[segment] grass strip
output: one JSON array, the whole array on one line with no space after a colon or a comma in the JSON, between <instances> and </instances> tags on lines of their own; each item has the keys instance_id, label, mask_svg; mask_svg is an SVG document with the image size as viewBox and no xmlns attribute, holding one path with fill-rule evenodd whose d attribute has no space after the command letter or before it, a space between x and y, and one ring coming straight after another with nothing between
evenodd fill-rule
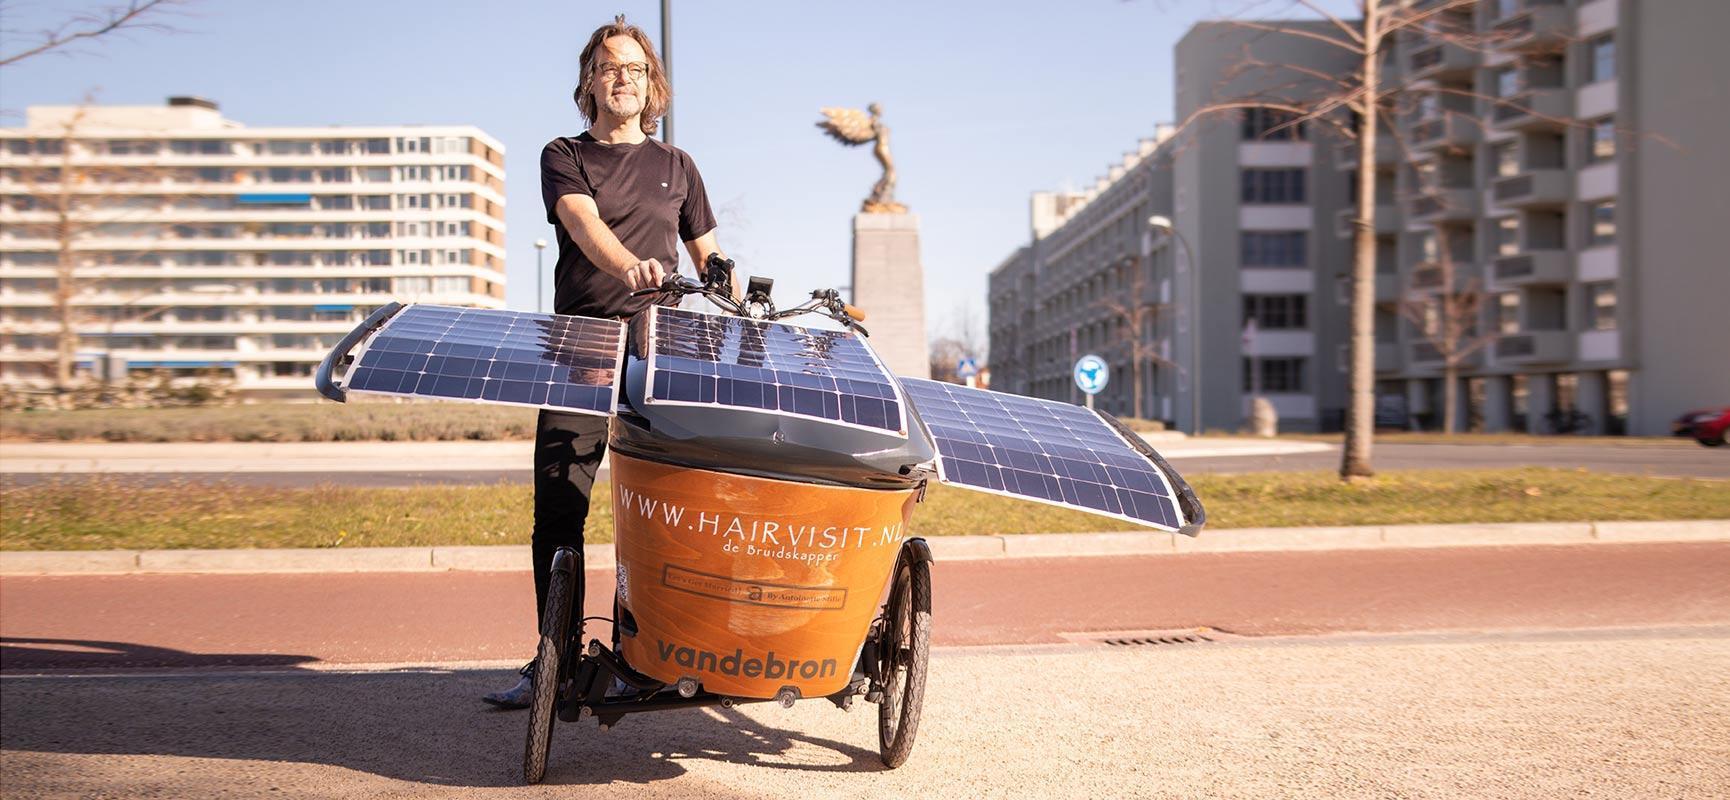
<instances>
[{"instance_id":1,"label":"grass strip","mask_svg":"<svg viewBox=\"0 0 1730 800\"><path fill-rule=\"evenodd\" d=\"M406 488L356 488L328 485L311 488L264 488L204 482L146 485L108 477L79 477L20 487L0 484L0 550L60 550L420 546L524 544L528 541L533 495L528 485L436 486ZM1343 484L1325 472L1198 476L1193 485L1209 513L1208 530L1220 535L1232 528L1439 523L1706 519L1730 516L1730 482L1593 473L1582 470L1524 468L1464 471L1426 470L1390 471L1363 483ZM1109 519L1030 502L933 485L914 518L913 531L919 535L1054 533L1126 529L1132 527ZM610 485L598 482L585 535L589 543L611 542L613 534Z\"/></svg>"},{"instance_id":2,"label":"grass strip","mask_svg":"<svg viewBox=\"0 0 1730 800\"><path fill-rule=\"evenodd\" d=\"M11 412L0 415L0 439L19 441L207 442L439 441L533 439L537 410L498 405L461 403L362 401L357 398L347 403L265 403L253 405L136 409L101 409Z\"/></svg>"}]
</instances>

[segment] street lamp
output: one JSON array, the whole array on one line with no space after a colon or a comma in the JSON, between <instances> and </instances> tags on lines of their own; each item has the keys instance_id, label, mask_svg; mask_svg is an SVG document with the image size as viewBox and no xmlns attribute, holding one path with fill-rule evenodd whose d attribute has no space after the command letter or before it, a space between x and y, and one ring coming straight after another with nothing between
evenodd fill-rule
<instances>
[{"instance_id":1,"label":"street lamp","mask_svg":"<svg viewBox=\"0 0 1730 800\"><path fill-rule=\"evenodd\" d=\"M536 312L540 313L543 309L544 287L543 283L544 277L543 260L542 256L548 245L547 239L537 239L534 243L537 253L537 287Z\"/></svg>"},{"instance_id":2,"label":"street lamp","mask_svg":"<svg viewBox=\"0 0 1730 800\"><path fill-rule=\"evenodd\" d=\"M158 292L148 291L132 298L116 306L113 314L108 319L104 339L103 370L103 382L105 386L111 385L113 377L113 343L115 327L120 320L119 312ZM202 294L221 294L237 292L239 287L231 284L197 284L184 289L187 293ZM144 322L175 307L180 304L168 304L153 308L126 321L132 323Z\"/></svg>"},{"instance_id":3,"label":"street lamp","mask_svg":"<svg viewBox=\"0 0 1730 800\"><path fill-rule=\"evenodd\" d=\"M1147 223L1150 228L1170 233L1177 241L1189 274L1190 298L1190 375L1192 432L1198 435L1202 433L1201 402L1200 336L1200 321L1201 311L1199 270L1193 262L1193 252L1184 236L1175 227L1171 218L1164 215L1153 215L1148 218Z\"/></svg>"}]
</instances>

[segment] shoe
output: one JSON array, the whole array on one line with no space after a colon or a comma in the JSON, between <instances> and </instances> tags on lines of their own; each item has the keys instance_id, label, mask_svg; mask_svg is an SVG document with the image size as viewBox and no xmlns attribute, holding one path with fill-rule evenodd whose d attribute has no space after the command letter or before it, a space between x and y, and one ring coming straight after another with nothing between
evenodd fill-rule
<instances>
[{"instance_id":1,"label":"shoe","mask_svg":"<svg viewBox=\"0 0 1730 800\"><path fill-rule=\"evenodd\" d=\"M533 692L537 660L532 660L518 671L521 678L517 684L509 690L483 695L482 700L487 703L503 709L526 709L530 704Z\"/></svg>"}]
</instances>

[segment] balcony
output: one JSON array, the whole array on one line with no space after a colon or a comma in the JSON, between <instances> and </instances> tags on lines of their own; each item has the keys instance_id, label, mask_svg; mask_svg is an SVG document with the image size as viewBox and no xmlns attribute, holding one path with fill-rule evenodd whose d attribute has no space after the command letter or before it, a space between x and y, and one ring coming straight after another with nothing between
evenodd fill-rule
<instances>
[{"instance_id":1,"label":"balcony","mask_svg":"<svg viewBox=\"0 0 1730 800\"><path fill-rule=\"evenodd\" d=\"M1410 135L1413 148L1426 151L1439 148L1460 149L1472 146L1482 140L1482 123L1464 114L1445 111L1442 116L1423 120L1411 126Z\"/></svg>"},{"instance_id":2,"label":"balcony","mask_svg":"<svg viewBox=\"0 0 1730 800\"><path fill-rule=\"evenodd\" d=\"M1447 188L1412 198L1409 202L1409 220L1416 222L1432 222L1473 220L1479 216L1480 194L1471 188Z\"/></svg>"},{"instance_id":3,"label":"balcony","mask_svg":"<svg viewBox=\"0 0 1730 800\"><path fill-rule=\"evenodd\" d=\"M1493 343L1494 357L1497 362L1505 364L1565 363L1573 359L1575 337L1564 331L1531 331L1501 336Z\"/></svg>"},{"instance_id":4,"label":"balcony","mask_svg":"<svg viewBox=\"0 0 1730 800\"><path fill-rule=\"evenodd\" d=\"M1516 51L1553 51L1566 44L1573 27L1573 15L1564 0L1525 0L1523 11L1493 22L1490 28L1491 33L1503 38L1503 48Z\"/></svg>"},{"instance_id":5,"label":"balcony","mask_svg":"<svg viewBox=\"0 0 1730 800\"><path fill-rule=\"evenodd\" d=\"M1379 234L1396 234L1401 228L1397 206L1391 205L1377 205L1374 210L1375 218L1375 231ZM1357 210L1354 203L1349 207L1336 212L1336 232L1340 238L1349 238L1355 235Z\"/></svg>"},{"instance_id":6,"label":"balcony","mask_svg":"<svg viewBox=\"0 0 1730 800\"><path fill-rule=\"evenodd\" d=\"M1375 160L1378 165L1394 165L1400 161L1397 146L1388 132L1384 131L1377 137L1375 152ZM1335 169L1342 171L1356 170L1358 166L1358 148L1356 142L1345 142L1335 146Z\"/></svg>"},{"instance_id":7,"label":"balcony","mask_svg":"<svg viewBox=\"0 0 1730 800\"><path fill-rule=\"evenodd\" d=\"M1434 342L1421 338L1408 344L1409 361L1407 365L1413 368L1441 368L1447 363L1440 347ZM1476 366L1481 360L1481 349L1457 359L1456 366ZM1455 344L1461 350L1472 337L1468 335Z\"/></svg>"},{"instance_id":8,"label":"balcony","mask_svg":"<svg viewBox=\"0 0 1730 800\"><path fill-rule=\"evenodd\" d=\"M1408 58L1409 76L1415 80L1456 80L1469 79L1481 61L1478 54L1457 45L1448 43L1438 43L1412 52Z\"/></svg>"},{"instance_id":9,"label":"balcony","mask_svg":"<svg viewBox=\"0 0 1730 800\"><path fill-rule=\"evenodd\" d=\"M1529 129L1562 130L1569 126L1573 108L1572 92L1559 88L1534 88L1495 104L1491 111L1491 122L1495 128L1503 130L1525 130Z\"/></svg>"},{"instance_id":10,"label":"balcony","mask_svg":"<svg viewBox=\"0 0 1730 800\"><path fill-rule=\"evenodd\" d=\"M1568 173L1560 169L1536 169L1496 180L1492 186L1492 195L1497 205L1509 208L1546 207L1561 207L1572 199L1572 182Z\"/></svg>"},{"instance_id":11,"label":"balcony","mask_svg":"<svg viewBox=\"0 0 1730 800\"><path fill-rule=\"evenodd\" d=\"M1420 262L1409 271L1406 294L1433 294L1441 291L1444 286L1444 274L1441 266L1432 262ZM1453 276L1453 290L1457 292L1463 289L1475 272L1475 267L1472 263L1457 260L1452 264Z\"/></svg>"},{"instance_id":12,"label":"balcony","mask_svg":"<svg viewBox=\"0 0 1730 800\"><path fill-rule=\"evenodd\" d=\"M1496 258L1492 263L1493 283L1500 286L1545 285L1559 285L1568 283L1572 279L1568 253L1564 250L1533 250L1513 255Z\"/></svg>"},{"instance_id":13,"label":"balcony","mask_svg":"<svg viewBox=\"0 0 1730 800\"><path fill-rule=\"evenodd\" d=\"M1410 356L1409 361L1412 365L1441 365L1444 360L1439 348L1429 341L1418 341L1410 344L1408 351Z\"/></svg>"}]
</instances>

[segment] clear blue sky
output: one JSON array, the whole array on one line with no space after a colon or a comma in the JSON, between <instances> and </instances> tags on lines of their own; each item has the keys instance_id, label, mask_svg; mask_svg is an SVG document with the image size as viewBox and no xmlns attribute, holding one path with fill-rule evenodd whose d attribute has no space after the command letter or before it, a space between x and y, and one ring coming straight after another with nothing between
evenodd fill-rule
<instances>
[{"instance_id":1,"label":"clear blue sky","mask_svg":"<svg viewBox=\"0 0 1730 800\"><path fill-rule=\"evenodd\" d=\"M696 158L721 221L720 242L748 273L772 276L784 303L808 289L849 281L850 219L879 172L867 149L841 147L814 128L821 107L883 104L899 173L898 198L921 218L929 326L944 334L964 306L983 328L987 273L1028 237L1027 200L1035 190L1085 187L1172 112L1171 47L1197 19L1241 13L1291 15L1288 3L1247 0L1078 0L1074 2L703 2L674 0L675 143ZM474 124L507 145L509 304L517 309L533 306L536 238L551 238L538 189L538 153L549 138L580 132L583 123L570 99L578 52L592 29L620 11L659 38L658 2L435 2L399 0L195 0L168 19L178 33L137 32L101 40L65 57L40 57L0 73L0 104L16 126L26 105L75 103L90 89L107 104L160 104L168 95L193 94L216 100L226 117L249 125ZM6 53L17 49L18 37L99 3L34 1L8 4Z\"/></svg>"}]
</instances>

